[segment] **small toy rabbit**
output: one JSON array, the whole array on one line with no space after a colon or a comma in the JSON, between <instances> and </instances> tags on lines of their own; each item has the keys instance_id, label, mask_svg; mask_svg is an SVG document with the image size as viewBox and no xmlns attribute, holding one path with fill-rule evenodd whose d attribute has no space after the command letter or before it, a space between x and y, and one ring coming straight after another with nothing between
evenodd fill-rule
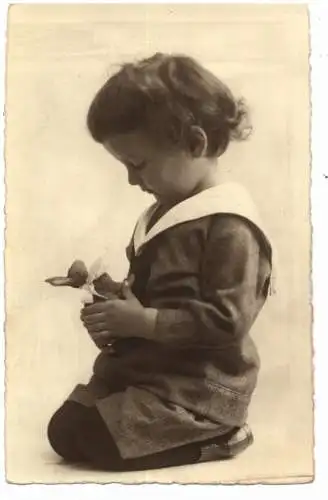
<instances>
[{"instance_id":1,"label":"small toy rabbit","mask_svg":"<svg viewBox=\"0 0 328 500\"><path fill-rule=\"evenodd\" d=\"M69 269L65 277L55 277L47 278L45 281L53 286L59 287L62 286L67 286L75 288L84 288L92 294L94 301L114 299L121 296L122 283L114 281L107 272L103 272L99 275L93 278L92 275L96 273L89 272L84 262L80 260L75 260Z\"/></svg>"},{"instance_id":2,"label":"small toy rabbit","mask_svg":"<svg viewBox=\"0 0 328 500\"><path fill-rule=\"evenodd\" d=\"M65 277L55 277L47 278L45 281L53 286L58 287L67 286L80 289L84 289L92 295L93 302L97 302L107 300L118 298L123 298L121 292L123 283L114 281L107 272L101 272L102 264L100 259L93 264L89 272L84 262L80 260L75 260L69 269ZM106 350L108 353L115 354L115 349L111 344L109 344L101 350Z\"/></svg>"}]
</instances>

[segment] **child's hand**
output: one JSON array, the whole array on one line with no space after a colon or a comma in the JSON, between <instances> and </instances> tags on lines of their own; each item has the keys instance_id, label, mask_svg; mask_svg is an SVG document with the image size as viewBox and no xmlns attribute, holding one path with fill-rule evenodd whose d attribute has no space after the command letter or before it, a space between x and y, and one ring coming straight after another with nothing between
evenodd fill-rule
<instances>
[{"instance_id":1,"label":"child's hand","mask_svg":"<svg viewBox=\"0 0 328 500\"><path fill-rule=\"evenodd\" d=\"M88 331L91 337L98 347L103 347L111 343L117 338L138 337L150 338L154 329L156 319L157 311L149 308L144 308L132 292L128 283L124 283L121 292L125 300L114 299L85 306L81 312L81 320Z\"/></svg>"}]
</instances>

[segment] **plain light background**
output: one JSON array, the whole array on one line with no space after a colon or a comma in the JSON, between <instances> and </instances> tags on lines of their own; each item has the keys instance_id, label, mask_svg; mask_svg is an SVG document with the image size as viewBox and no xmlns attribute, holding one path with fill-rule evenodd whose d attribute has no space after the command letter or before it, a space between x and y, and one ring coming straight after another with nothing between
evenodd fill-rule
<instances>
[{"instance_id":1,"label":"plain light background","mask_svg":"<svg viewBox=\"0 0 328 500\"><path fill-rule=\"evenodd\" d=\"M310 308L309 152L308 41L306 9L231 8L177 7L170 10L166 5L155 9L124 7L16 7L10 15L7 102L8 125L6 149L7 171L7 469L10 481L44 482L98 480L209 482L220 481L278 479L312 474L312 418ZM126 271L124 251L138 214L151 200L127 184L124 170L87 136L85 114L94 93L120 61L153 54L156 50L185 52L196 57L230 84L232 89L246 97L253 112L254 134L249 143L233 146L222 160L222 168L250 189L262 212L277 248L279 277L277 294L268 304L253 330L262 358L261 378L249 416L257 439L251 451L232 464L214 464L192 468L116 477L60 468L47 446L44 433L49 416L77 381L87 378L95 352L78 321L80 298L77 292L51 289L41 282L46 276L61 273L78 256L90 262L105 251L110 273L121 279Z\"/></svg>"}]
</instances>

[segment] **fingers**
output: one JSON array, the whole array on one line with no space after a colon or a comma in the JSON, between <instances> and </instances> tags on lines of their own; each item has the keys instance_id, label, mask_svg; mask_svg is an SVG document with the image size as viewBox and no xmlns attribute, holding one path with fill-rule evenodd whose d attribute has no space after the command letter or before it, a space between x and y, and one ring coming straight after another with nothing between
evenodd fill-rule
<instances>
[{"instance_id":1,"label":"fingers","mask_svg":"<svg viewBox=\"0 0 328 500\"><path fill-rule=\"evenodd\" d=\"M101 349L101 348L105 347L110 344L113 340L107 331L106 330L104 331L95 332L91 335L90 335L93 341L96 345L97 347Z\"/></svg>"},{"instance_id":2,"label":"fingers","mask_svg":"<svg viewBox=\"0 0 328 500\"><path fill-rule=\"evenodd\" d=\"M102 301L91 304L92 305L87 305L82 309L81 313L82 313L84 317L98 313L101 313L109 309L110 305L112 301Z\"/></svg>"},{"instance_id":3,"label":"fingers","mask_svg":"<svg viewBox=\"0 0 328 500\"><path fill-rule=\"evenodd\" d=\"M125 280L122 285L121 292L122 296L126 299L125 300L137 303L139 303L139 301L132 291L129 282L126 280Z\"/></svg>"},{"instance_id":4,"label":"fingers","mask_svg":"<svg viewBox=\"0 0 328 500\"><path fill-rule=\"evenodd\" d=\"M93 324L105 322L106 315L104 314L106 313L99 313L88 315L86 315L82 312L85 310L82 310L81 313L80 317L83 323L87 324L88 325L93 325Z\"/></svg>"},{"instance_id":5,"label":"fingers","mask_svg":"<svg viewBox=\"0 0 328 500\"><path fill-rule=\"evenodd\" d=\"M102 348L112 343L115 339L115 337L108 331L107 326L105 323L101 323L93 325L88 325L84 324L84 326L87 330L90 337L97 347L101 349Z\"/></svg>"},{"instance_id":6,"label":"fingers","mask_svg":"<svg viewBox=\"0 0 328 500\"><path fill-rule=\"evenodd\" d=\"M81 312L81 320L84 326L88 331L90 334L93 333L105 331L108 333L108 327L105 320L105 315L102 313L95 314L85 317L84 317Z\"/></svg>"},{"instance_id":7,"label":"fingers","mask_svg":"<svg viewBox=\"0 0 328 500\"><path fill-rule=\"evenodd\" d=\"M109 335L109 331L108 331L106 323L100 322L102 323L97 323L89 325L88 325L84 323L85 328L87 329L90 334L102 332L107 332L108 336Z\"/></svg>"}]
</instances>

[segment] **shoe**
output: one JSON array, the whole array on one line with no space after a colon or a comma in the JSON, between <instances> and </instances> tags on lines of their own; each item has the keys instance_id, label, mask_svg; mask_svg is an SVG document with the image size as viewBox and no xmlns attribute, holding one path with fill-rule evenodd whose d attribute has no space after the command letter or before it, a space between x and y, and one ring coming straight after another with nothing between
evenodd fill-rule
<instances>
[{"instance_id":1,"label":"shoe","mask_svg":"<svg viewBox=\"0 0 328 500\"><path fill-rule=\"evenodd\" d=\"M244 424L241 428L237 429L235 433L224 439L224 435L219 437L207 444L201 446L200 455L198 462L205 462L218 460L231 459L246 449L253 443L254 439L253 435L248 425Z\"/></svg>"}]
</instances>

